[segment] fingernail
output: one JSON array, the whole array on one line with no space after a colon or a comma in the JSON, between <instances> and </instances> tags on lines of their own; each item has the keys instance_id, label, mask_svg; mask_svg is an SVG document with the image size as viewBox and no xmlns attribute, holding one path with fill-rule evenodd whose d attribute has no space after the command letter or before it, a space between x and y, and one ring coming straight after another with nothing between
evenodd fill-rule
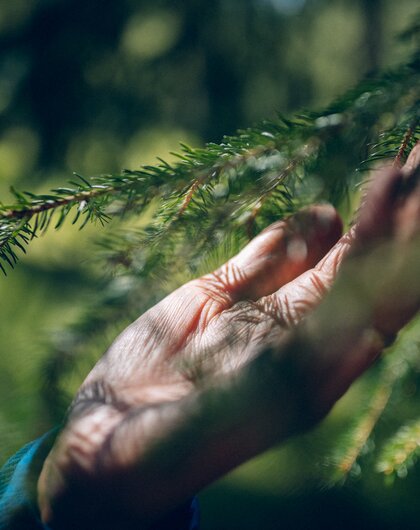
<instances>
[{"instance_id":1,"label":"fingernail","mask_svg":"<svg viewBox=\"0 0 420 530\"><path fill-rule=\"evenodd\" d=\"M307 257L308 253L308 248L306 242L301 238L292 238L287 245L287 255L290 260L296 263L300 263L304 261Z\"/></svg>"},{"instance_id":2,"label":"fingernail","mask_svg":"<svg viewBox=\"0 0 420 530\"><path fill-rule=\"evenodd\" d=\"M411 151L407 159L407 160L402 169L405 174L407 174L419 167L420 163L420 141L418 141Z\"/></svg>"},{"instance_id":3,"label":"fingernail","mask_svg":"<svg viewBox=\"0 0 420 530\"><path fill-rule=\"evenodd\" d=\"M330 229L336 217L336 213L334 208L330 205L324 205L317 213L317 217L320 227L326 230Z\"/></svg>"},{"instance_id":4,"label":"fingernail","mask_svg":"<svg viewBox=\"0 0 420 530\"><path fill-rule=\"evenodd\" d=\"M420 167L417 167L414 171L408 172L403 172L403 178L399 182L397 194L402 197L405 197L411 194L412 192L417 186L420 180Z\"/></svg>"},{"instance_id":5,"label":"fingernail","mask_svg":"<svg viewBox=\"0 0 420 530\"><path fill-rule=\"evenodd\" d=\"M316 221L317 233L323 235L330 234L332 230L337 233L338 238L341 234L343 228L341 220L333 206L328 204L326 204L317 208L316 213Z\"/></svg>"}]
</instances>

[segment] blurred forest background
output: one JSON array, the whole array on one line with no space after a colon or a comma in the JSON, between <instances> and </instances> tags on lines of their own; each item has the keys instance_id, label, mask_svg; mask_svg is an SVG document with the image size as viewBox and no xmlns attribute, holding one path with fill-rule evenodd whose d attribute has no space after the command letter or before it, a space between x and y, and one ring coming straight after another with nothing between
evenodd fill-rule
<instances>
[{"instance_id":1,"label":"blurred forest background","mask_svg":"<svg viewBox=\"0 0 420 530\"><path fill-rule=\"evenodd\" d=\"M410 54L409 44L399 44L394 37L412 21L418 7L417 0L163 0L120 0L114 3L95 0L0 0L0 201L10 203L9 186L40 192L67 181L74 171L86 176L114 172L154 162L156 155L170 161L181 140L197 147L280 112L284 115L303 108L319 108L375 70L394 66ZM81 232L69 224L35 241L10 276L0 278L0 464L23 444L51 427L59 420L53 393L43 389L50 341L65 342L65 325L75 320L101 287L106 274L92 257L100 227L88 227ZM418 527L420 474L416 471L390 489L378 475L363 476L343 487L322 491L317 483L319 471L314 457L327 451L330 433L347 422L361 401L356 386L316 434L267 453L209 488L202 496L203 529L244 528L366 528L377 529ZM108 329L104 344L111 342L113 335Z\"/></svg>"}]
</instances>

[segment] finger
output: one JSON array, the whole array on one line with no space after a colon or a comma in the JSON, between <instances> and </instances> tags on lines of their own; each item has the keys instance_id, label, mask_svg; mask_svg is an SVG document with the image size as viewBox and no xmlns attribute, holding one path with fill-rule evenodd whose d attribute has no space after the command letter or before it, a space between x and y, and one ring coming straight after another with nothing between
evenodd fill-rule
<instances>
[{"instance_id":1,"label":"finger","mask_svg":"<svg viewBox=\"0 0 420 530\"><path fill-rule=\"evenodd\" d=\"M420 182L419 177L420 155L420 143L419 141L410 153L406 162L401 171L402 177L392 214L394 247L390 249L388 258L384 258L382 268L383 284L388 283L387 288L383 288L375 305L374 314L374 327L386 335L392 335L397 333L415 314L420 306L420 291L418 270L419 260L418 252L420 225Z\"/></svg>"},{"instance_id":2,"label":"finger","mask_svg":"<svg viewBox=\"0 0 420 530\"><path fill-rule=\"evenodd\" d=\"M342 226L340 218L332 206L324 205L305 209L286 220L272 224L253 240L237 255L212 274L203 278L204 281L216 282L217 288L229 294L230 305L241 300L254 300L271 293L298 276L309 268L313 267L338 239L341 234Z\"/></svg>"},{"instance_id":3,"label":"finger","mask_svg":"<svg viewBox=\"0 0 420 530\"><path fill-rule=\"evenodd\" d=\"M259 300L256 304L262 308L264 312L270 315L278 321L283 327L293 327L299 323L313 308L317 306L324 297L327 291L331 288L339 268L345 256L350 252L354 239L354 227L342 237L319 263L313 268L306 271L298 277L284 286L274 293Z\"/></svg>"},{"instance_id":4,"label":"finger","mask_svg":"<svg viewBox=\"0 0 420 530\"><path fill-rule=\"evenodd\" d=\"M381 239L397 233L401 224L409 225L408 218L412 220L416 219L416 211L418 204L415 190L418 180L413 173L420 164L420 141L411 151L404 166L400 169L390 165L377 170L377 174L368 187L362 205L357 223L357 248L363 248L372 242L376 244ZM403 221L398 219L402 210L405 217ZM406 206L407 198L410 206Z\"/></svg>"},{"instance_id":5,"label":"finger","mask_svg":"<svg viewBox=\"0 0 420 530\"><path fill-rule=\"evenodd\" d=\"M408 241L419 231L420 209L420 183L419 179L420 173L410 175L410 181L408 184L409 189L406 188L407 192L405 197L400 202L395 212L395 227L394 231L397 240L401 241Z\"/></svg>"},{"instance_id":6,"label":"finger","mask_svg":"<svg viewBox=\"0 0 420 530\"><path fill-rule=\"evenodd\" d=\"M386 346L391 344L400 330L413 318L420 308L420 277L418 270L420 263L420 241L414 238L404 249L394 243L381 246L372 253L349 260L330 294L320 306L306 321L305 327L309 332L311 342L316 344L316 353L313 357L313 371L316 384L323 388L322 402L330 405L341 396L354 380L365 371Z\"/></svg>"},{"instance_id":7,"label":"finger","mask_svg":"<svg viewBox=\"0 0 420 530\"><path fill-rule=\"evenodd\" d=\"M402 241L408 241L419 229L420 207L420 143L419 141L410 153L406 163L402 169L404 177L402 195L402 199L396 211L396 234L398 239Z\"/></svg>"},{"instance_id":8,"label":"finger","mask_svg":"<svg viewBox=\"0 0 420 530\"><path fill-rule=\"evenodd\" d=\"M359 214L359 219L356 225L349 230L314 268L309 270L270 296L262 298L259 303L265 310L280 319L280 323L286 326L295 326L310 311L318 305L332 285L339 269L345 257L350 253L360 253L375 242L377 243L391 233L393 225L393 211L398 198L398 191L401 187L403 175L400 171L389 166L384 168L376 174L370 185Z\"/></svg>"},{"instance_id":9,"label":"finger","mask_svg":"<svg viewBox=\"0 0 420 530\"><path fill-rule=\"evenodd\" d=\"M318 363L321 370L316 376L317 381L326 380L320 401L328 406L335 402L358 376L365 371L386 347L392 343L400 329L410 321L420 309L420 278L418 271L420 260L420 185L415 172L420 162L419 143L409 156L406 167L402 168L403 181L397 187L397 192L391 201L387 199L375 205L379 214L384 203L390 207L391 224L388 216L388 226L391 232L389 239L368 252L362 252L354 259L350 260L340 280L324 305L324 311L318 311L317 323L312 327L318 332L320 338L318 362L322 357L324 361ZM370 230L365 215L364 220L368 239L378 232ZM336 314L335 327L331 330L331 314ZM381 190L373 188L377 199ZM390 176L390 180L394 182L399 178Z\"/></svg>"},{"instance_id":10,"label":"finger","mask_svg":"<svg viewBox=\"0 0 420 530\"><path fill-rule=\"evenodd\" d=\"M315 206L302 211L286 220L273 224L254 239L236 256L215 272L187 283L172 293L148 311L124 331L123 335L117 339L108 351L108 357L115 356L119 358L126 351L130 349L136 350L138 342L144 344L142 356L144 366L144 357L160 360L160 351L169 358L183 347L193 335L204 330L213 317L230 308L239 300L256 299L263 295L276 289L316 263L335 242L341 233L342 225L339 216L331 206Z\"/></svg>"},{"instance_id":11,"label":"finger","mask_svg":"<svg viewBox=\"0 0 420 530\"><path fill-rule=\"evenodd\" d=\"M355 247L355 253L359 250L363 250L372 244L376 244L382 239L391 235L393 227L394 215L394 211L404 180L404 176L402 171L390 165L375 170L375 175L369 184L359 212L355 237L357 241Z\"/></svg>"},{"instance_id":12,"label":"finger","mask_svg":"<svg viewBox=\"0 0 420 530\"><path fill-rule=\"evenodd\" d=\"M407 159L407 160L402 169L405 174L407 174L413 171L420 166L420 140L414 147L411 151Z\"/></svg>"},{"instance_id":13,"label":"finger","mask_svg":"<svg viewBox=\"0 0 420 530\"><path fill-rule=\"evenodd\" d=\"M389 284L382 291L375 306L374 317L375 327L386 334L396 333L415 315L420 306L420 276L418 272L420 264L420 181L414 182L416 185L404 199L400 201L395 214L395 232L394 243L387 261L382 268L383 282ZM409 178L416 176L412 174Z\"/></svg>"},{"instance_id":14,"label":"finger","mask_svg":"<svg viewBox=\"0 0 420 530\"><path fill-rule=\"evenodd\" d=\"M178 306L188 306L188 312L191 320L191 312L202 310L207 301L211 302L206 318L207 321L216 314L228 309L241 300L254 300L274 291L317 263L336 241L341 233L342 227L341 220L333 207L327 205L308 208L289 218L271 225L255 238L238 254L212 273L188 283L163 300L173 314ZM156 307L161 311L161 303Z\"/></svg>"}]
</instances>

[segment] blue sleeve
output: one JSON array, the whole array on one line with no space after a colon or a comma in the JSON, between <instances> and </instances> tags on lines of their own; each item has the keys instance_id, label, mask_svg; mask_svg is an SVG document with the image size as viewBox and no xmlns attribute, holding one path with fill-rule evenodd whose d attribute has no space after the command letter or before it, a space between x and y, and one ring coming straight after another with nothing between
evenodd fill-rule
<instances>
[{"instance_id":1,"label":"blue sleeve","mask_svg":"<svg viewBox=\"0 0 420 530\"><path fill-rule=\"evenodd\" d=\"M37 507L36 498L36 488L37 480L42 468L43 463L53 444L58 431L54 430L25 446L9 459L0 471L0 530L49 530L47 526L42 524ZM149 530L197 530L199 525L199 508L198 501L195 496L192 500L166 516Z\"/></svg>"},{"instance_id":2,"label":"blue sleeve","mask_svg":"<svg viewBox=\"0 0 420 530\"><path fill-rule=\"evenodd\" d=\"M43 530L48 528L41 523L37 509L36 498L36 486L38 477L44 461L50 450L58 433L55 429L25 446L9 459L0 471L0 530Z\"/></svg>"}]
</instances>

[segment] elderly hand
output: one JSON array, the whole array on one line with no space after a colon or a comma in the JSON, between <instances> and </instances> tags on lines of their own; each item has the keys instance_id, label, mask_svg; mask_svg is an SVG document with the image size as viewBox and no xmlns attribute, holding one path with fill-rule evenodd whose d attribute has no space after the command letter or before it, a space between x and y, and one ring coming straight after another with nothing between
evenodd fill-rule
<instances>
[{"instance_id":1,"label":"elderly hand","mask_svg":"<svg viewBox=\"0 0 420 530\"><path fill-rule=\"evenodd\" d=\"M403 169L379 169L362 207L357 225L341 238L341 220L331 206L313 206L284 221L271 225L217 271L185 284L139 318L121 333L86 379L74 401L66 426L45 464L38 484L39 500L43 520L54 528L126 528L147 523L177 506L214 479L262 451L319 420L419 308L420 297L418 228L420 217L420 188L417 169L420 151L418 144ZM345 264L336 280L337 272L346 254Z\"/></svg>"}]
</instances>

